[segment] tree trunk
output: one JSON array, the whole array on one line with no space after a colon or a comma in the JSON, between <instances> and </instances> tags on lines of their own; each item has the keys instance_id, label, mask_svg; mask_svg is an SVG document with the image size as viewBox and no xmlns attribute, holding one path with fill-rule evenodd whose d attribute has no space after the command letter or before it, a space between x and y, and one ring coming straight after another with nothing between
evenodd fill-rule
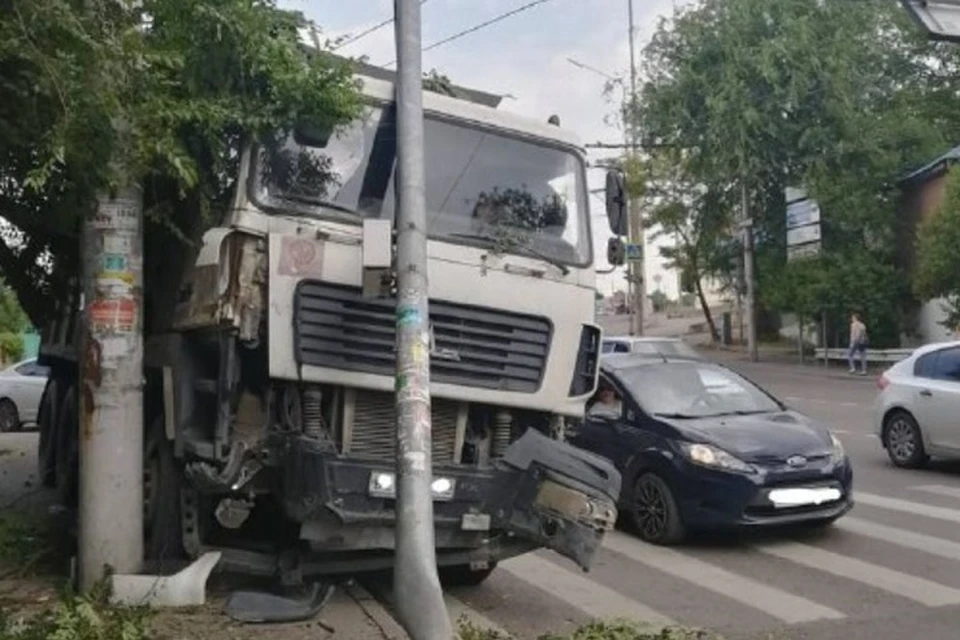
<instances>
[{"instance_id":1,"label":"tree trunk","mask_svg":"<svg viewBox=\"0 0 960 640\"><path fill-rule=\"evenodd\" d=\"M719 342L719 334L712 313L706 300L701 281L701 277L698 270L694 268L694 285L705 319L708 325L712 342Z\"/></svg>"}]
</instances>

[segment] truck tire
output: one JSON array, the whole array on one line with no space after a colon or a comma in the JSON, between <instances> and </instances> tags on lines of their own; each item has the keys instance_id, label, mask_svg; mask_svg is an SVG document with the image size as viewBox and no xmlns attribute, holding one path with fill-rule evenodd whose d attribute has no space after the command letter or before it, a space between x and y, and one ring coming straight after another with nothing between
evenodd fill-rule
<instances>
[{"instance_id":1,"label":"truck tire","mask_svg":"<svg viewBox=\"0 0 960 640\"><path fill-rule=\"evenodd\" d=\"M55 469L56 478L55 482L57 498L61 506L72 509L77 506L78 495L79 431L78 404L75 384L70 384L58 408L55 433L56 437Z\"/></svg>"},{"instance_id":2,"label":"truck tire","mask_svg":"<svg viewBox=\"0 0 960 640\"><path fill-rule=\"evenodd\" d=\"M169 561L175 562L186 558L183 542L181 515L181 471L173 454L173 443L167 439L164 429L164 417L160 415L151 420L144 438L144 512L145 544L144 549L147 560L159 565Z\"/></svg>"},{"instance_id":3,"label":"truck tire","mask_svg":"<svg viewBox=\"0 0 960 640\"><path fill-rule=\"evenodd\" d=\"M54 488L56 480L56 451L57 433L56 429L57 409L59 402L58 390L60 382L54 378L50 378L45 387L41 400L38 416L39 441L38 446L38 479L43 487Z\"/></svg>"}]
</instances>

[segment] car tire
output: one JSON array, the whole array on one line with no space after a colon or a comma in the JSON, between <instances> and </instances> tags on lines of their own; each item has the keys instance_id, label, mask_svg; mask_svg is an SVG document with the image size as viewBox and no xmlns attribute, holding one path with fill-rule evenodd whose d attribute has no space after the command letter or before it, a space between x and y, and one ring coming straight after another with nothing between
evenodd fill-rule
<instances>
[{"instance_id":1,"label":"car tire","mask_svg":"<svg viewBox=\"0 0 960 640\"><path fill-rule=\"evenodd\" d=\"M4 399L0 401L0 432L8 433L20 431L21 423L18 410L14 402L9 399Z\"/></svg>"},{"instance_id":2,"label":"car tire","mask_svg":"<svg viewBox=\"0 0 960 640\"><path fill-rule=\"evenodd\" d=\"M666 546L678 544L686 538L686 528L682 520L677 502L672 491L666 482L654 473L644 473L639 476L634 484L630 510L631 527L641 539L649 543Z\"/></svg>"},{"instance_id":3,"label":"car tire","mask_svg":"<svg viewBox=\"0 0 960 640\"><path fill-rule=\"evenodd\" d=\"M924 466L929 459L924 448L921 430L913 416L904 411L895 411L885 418L883 433L883 444L893 465L903 468L918 468Z\"/></svg>"},{"instance_id":4,"label":"car tire","mask_svg":"<svg viewBox=\"0 0 960 640\"><path fill-rule=\"evenodd\" d=\"M485 569L474 569L467 565L459 565L439 567L438 572L441 583L443 587L472 587L479 586L492 574L496 567L496 563L492 563Z\"/></svg>"}]
</instances>

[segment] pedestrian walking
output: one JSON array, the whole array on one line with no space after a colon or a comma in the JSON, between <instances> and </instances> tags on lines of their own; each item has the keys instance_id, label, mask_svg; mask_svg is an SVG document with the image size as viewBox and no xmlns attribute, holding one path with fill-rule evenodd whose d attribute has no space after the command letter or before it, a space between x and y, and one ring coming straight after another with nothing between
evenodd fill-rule
<instances>
[{"instance_id":1,"label":"pedestrian walking","mask_svg":"<svg viewBox=\"0 0 960 640\"><path fill-rule=\"evenodd\" d=\"M865 324L857 313L853 313L851 317L850 328L850 335L848 355L849 369L850 374L857 373L861 375L866 375L866 351L868 344L868 340L867 329ZM855 365L855 357L858 353L860 357L860 367L858 371Z\"/></svg>"}]
</instances>

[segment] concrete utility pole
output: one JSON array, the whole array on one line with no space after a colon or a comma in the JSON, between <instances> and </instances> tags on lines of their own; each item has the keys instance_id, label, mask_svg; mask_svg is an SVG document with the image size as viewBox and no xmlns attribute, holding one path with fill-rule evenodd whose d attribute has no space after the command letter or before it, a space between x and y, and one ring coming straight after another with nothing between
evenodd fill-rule
<instances>
[{"instance_id":1,"label":"concrete utility pole","mask_svg":"<svg viewBox=\"0 0 960 640\"><path fill-rule=\"evenodd\" d=\"M398 278L396 400L397 426L397 483L394 591L400 620L413 640L450 640L453 636L452 626L447 613L437 571L432 497L431 420L427 254L421 44L420 0L395 0L395 25L398 68L396 93L398 152L397 179L397 274Z\"/></svg>"},{"instance_id":2,"label":"concrete utility pole","mask_svg":"<svg viewBox=\"0 0 960 640\"><path fill-rule=\"evenodd\" d=\"M753 225L749 215L748 192L745 179L741 184L742 210L741 231L743 240L744 275L746 292L745 298L747 333L747 343L749 356L752 361L758 361L758 352L756 322L755 297L754 261L753 246Z\"/></svg>"},{"instance_id":3,"label":"concrete utility pole","mask_svg":"<svg viewBox=\"0 0 960 640\"><path fill-rule=\"evenodd\" d=\"M142 251L143 211L142 192L133 186L112 197L101 196L96 214L84 222L81 241L83 297L83 329L79 354L79 574L81 590L87 591L102 578L107 565L117 574L137 574L141 569L143 554L143 411Z\"/></svg>"},{"instance_id":4,"label":"concrete utility pole","mask_svg":"<svg viewBox=\"0 0 960 640\"><path fill-rule=\"evenodd\" d=\"M630 243L639 244L643 250L641 259L630 263L630 279L632 283L634 296L633 304L634 312L631 316L631 335L644 335L644 308L646 295L645 278L645 258L644 233L640 200L636 198L630 198L628 204L629 210L628 214ZM635 49L635 34L633 0L628 0L629 40L630 70L630 88L631 94L628 125L630 133L630 151L632 158L636 159L638 155L638 138L636 124L633 120L636 102L636 72Z\"/></svg>"}]
</instances>

